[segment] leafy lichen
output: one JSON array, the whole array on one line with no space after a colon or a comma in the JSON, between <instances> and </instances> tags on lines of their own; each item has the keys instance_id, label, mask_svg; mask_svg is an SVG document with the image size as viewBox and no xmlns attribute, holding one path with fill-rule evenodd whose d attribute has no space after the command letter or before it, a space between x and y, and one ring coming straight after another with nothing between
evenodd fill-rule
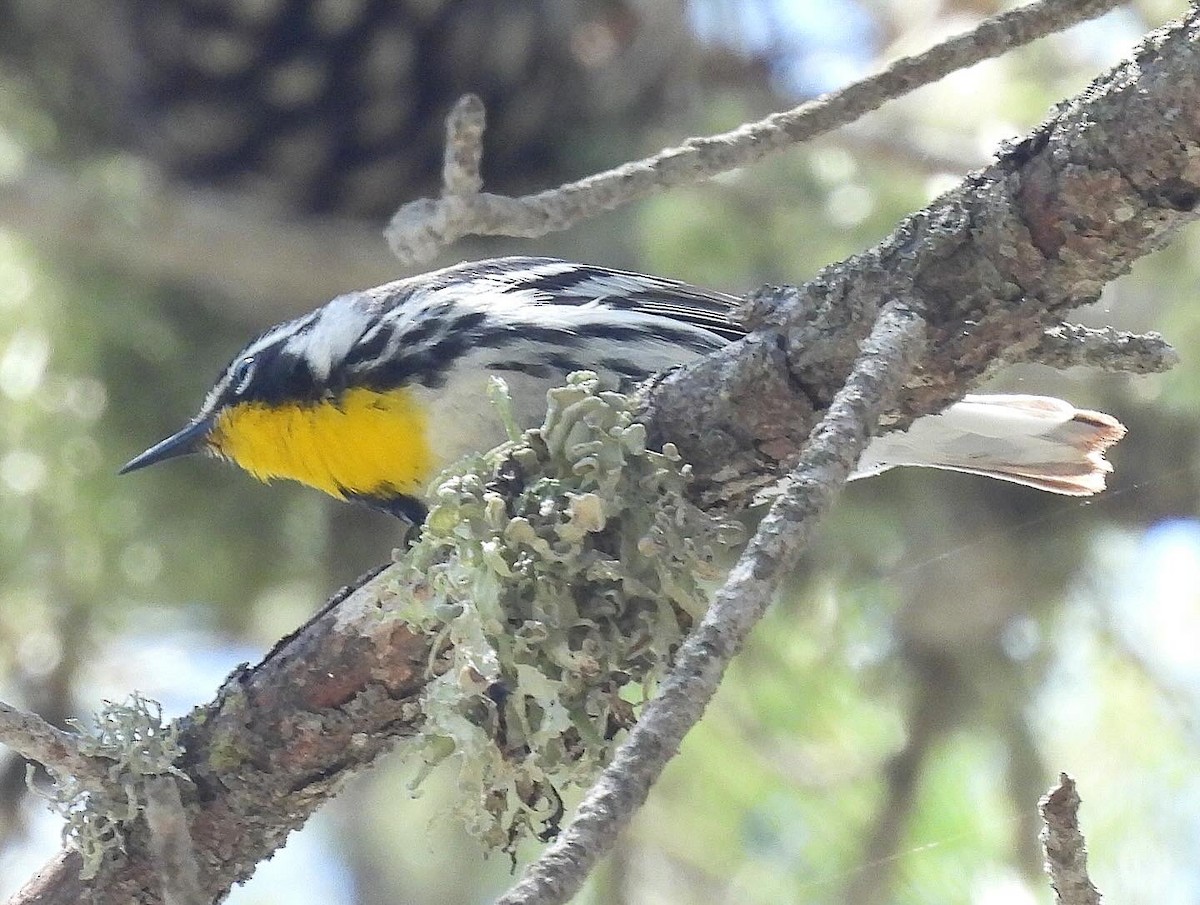
<instances>
[{"instance_id":1,"label":"leafy lichen","mask_svg":"<svg viewBox=\"0 0 1200 905\"><path fill-rule=\"evenodd\" d=\"M143 777L171 774L185 776L173 766L182 753L175 724L163 726L160 705L135 693L126 704L107 703L94 717L94 727L72 721L79 734L79 753L111 761L105 782L99 783L82 780L78 777L58 775L51 791L44 794L52 807L64 816L64 841L80 851L83 860L82 875L86 880L94 877L105 863L125 848L124 824L135 818L144 805Z\"/></svg>"},{"instance_id":2,"label":"leafy lichen","mask_svg":"<svg viewBox=\"0 0 1200 905\"><path fill-rule=\"evenodd\" d=\"M741 539L741 527L701 513L684 497L690 471L670 445L659 453L646 448L644 427L636 422L631 398L603 390L594 374L573 374L565 387L551 391L545 424L443 476L421 538L400 562L390 613L439 636L423 705L424 726L416 741L430 766L452 756L458 760L461 790L459 813L470 830L493 846L508 849L528 833L553 834L561 812L559 791L588 784L611 757L648 692L662 676L682 638L707 606L706 581L719 575L718 560Z\"/></svg>"}]
</instances>

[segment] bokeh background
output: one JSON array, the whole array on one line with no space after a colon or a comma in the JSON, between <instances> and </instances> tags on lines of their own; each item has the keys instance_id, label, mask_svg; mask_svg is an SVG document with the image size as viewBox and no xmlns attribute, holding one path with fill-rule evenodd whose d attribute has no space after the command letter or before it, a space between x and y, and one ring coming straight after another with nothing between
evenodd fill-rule
<instances>
[{"instance_id":1,"label":"bokeh background","mask_svg":"<svg viewBox=\"0 0 1200 905\"><path fill-rule=\"evenodd\" d=\"M395 523L292 485L263 486L219 463L189 459L118 479L122 462L182 424L233 352L254 332L345 291L403 275L379 235L396 204L436 190L444 112L465 89L488 102L486 184L497 192L540 188L798 103L965 28L1002 6L988 0L333 0L0 0L0 696L61 723L139 690L177 714L210 697L231 667L257 658L337 588L391 553ZM630 832L579 900L596 903L1049 903L1040 869L1035 802L1062 769L1079 780L1094 879L1112 902L1166 905L1200 900L1200 519L1197 512L1200 235L1193 230L1116 282L1083 320L1165 332L1183 354L1172 374L1141 378L1017 367L996 378L995 389L1055 393L1116 414L1129 425L1108 494L1080 502L952 473L899 472L853 485ZM471 242L441 261L515 252L545 253L642 270L736 291L805 277L870 244L1125 55L1144 32L1182 11L1183 2L1139 0L1096 21L954 76L774 161L626 209L547 240ZM487 854L441 815L456 783L443 767L413 799L410 766L393 757L357 780L229 901L233 903L486 903L510 881L508 858ZM26 788L24 764L0 751L0 894L12 893L58 846L58 822Z\"/></svg>"}]
</instances>

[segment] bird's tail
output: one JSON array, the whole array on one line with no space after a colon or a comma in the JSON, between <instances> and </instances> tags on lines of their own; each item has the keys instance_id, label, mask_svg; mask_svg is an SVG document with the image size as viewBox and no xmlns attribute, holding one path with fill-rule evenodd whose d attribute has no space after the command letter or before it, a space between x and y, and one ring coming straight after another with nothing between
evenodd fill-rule
<instances>
[{"instance_id":1,"label":"bird's tail","mask_svg":"<svg viewBox=\"0 0 1200 905\"><path fill-rule=\"evenodd\" d=\"M853 477L866 477L896 466L923 466L977 474L1017 483L1054 493L1081 496L1101 492L1112 467L1103 454L1127 433L1122 423L1104 413L1077 409L1069 403L1052 397L1024 395L969 395L940 414L919 419L906 431L885 435L873 441L864 454Z\"/></svg>"}]
</instances>

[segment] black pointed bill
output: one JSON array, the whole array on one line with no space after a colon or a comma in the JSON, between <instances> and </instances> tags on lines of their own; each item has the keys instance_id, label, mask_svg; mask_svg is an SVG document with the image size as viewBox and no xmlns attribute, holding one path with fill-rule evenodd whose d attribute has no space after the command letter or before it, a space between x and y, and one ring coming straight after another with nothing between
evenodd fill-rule
<instances>
[{"instance_id":1,"label":"black pointed bill","mask_svg":"<svg viewBox=\"0 0 1200 905\"><path fill-rule=\"evenodd\" d=\"M118 474L125 474L176 457L201 452L212 427L212 418L195 419L178 432L156 444L127 463L119 470Z\"/></svg>"}]
</instances>

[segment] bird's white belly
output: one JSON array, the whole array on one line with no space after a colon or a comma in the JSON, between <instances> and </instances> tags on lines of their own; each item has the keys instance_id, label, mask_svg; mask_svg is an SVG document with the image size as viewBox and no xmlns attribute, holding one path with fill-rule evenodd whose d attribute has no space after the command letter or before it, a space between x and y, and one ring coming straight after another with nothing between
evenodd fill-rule
<instances>
[{"instance_id":1,"label":"bird's white belly","mask_svg":"<svg viewBox=\"0 0 1200 905\"><path fill-rule=\"evenodd\" d=\"M499 410L488 392L489 375L482 371L477 370L457 376L451 376L446 385L436 391L417 386L412 388L415 395L422 398L430 413L427 430L429 447L438 461L438 467L444 467L469 454L488 450L507 440L507 432ZM508 386L514 418L521 429L540 425L545 415L547 390L562 383L564 379L548 380L517 372L506 372L500 375Z\"/></svg>"}]
</instances>

